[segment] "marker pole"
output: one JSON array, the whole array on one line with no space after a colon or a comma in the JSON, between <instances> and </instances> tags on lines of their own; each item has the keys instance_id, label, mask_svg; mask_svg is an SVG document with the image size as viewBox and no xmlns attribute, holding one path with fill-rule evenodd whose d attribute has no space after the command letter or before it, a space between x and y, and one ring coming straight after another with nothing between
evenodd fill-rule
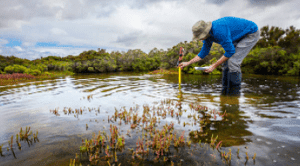
<instances>
[{"instance_id":1,"label":"marker pole","mask_svg":"<svg viewBox=\"0 0 300 166\"><path fill-rule=\"evenodd\" d=\"M179 72L178 71L179 74L179 86L181 86L181 67L178 68Z\"/></svg>"},{"instance_id":2,"label":"marker pole","mask_svg":"<svg viewBox=\"0 0 300 166\"><path fill-rule=\"evenodd\" d=\"M181 67L178 67L178 73L179 77L178 81L179 85L179 90L181 87ZM183 47L180 47L179 52L179 60L181 58L182 60L183 52ZM179 61L178 59L177 66L179 65Z\"/></svg>"}]
</instances>

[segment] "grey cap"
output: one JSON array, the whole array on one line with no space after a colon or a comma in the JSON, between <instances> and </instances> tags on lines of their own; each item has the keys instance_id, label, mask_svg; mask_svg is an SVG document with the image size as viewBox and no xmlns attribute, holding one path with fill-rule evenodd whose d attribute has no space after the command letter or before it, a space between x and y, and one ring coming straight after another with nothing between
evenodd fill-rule
<instances>
[{"instance_id":1,"label":"grey cap","mask_svg":"<svg viewBox=\"0 0 300 166\"><path fill-rule=\"evenodd\" d=\"M201 20L197 22L193 25L192 29L193 35L193 40L197 40L205 38L209 33L210 29L211 31L212 23L210 22L206 22L202 20Z\"/></svg>"}]
</instances>

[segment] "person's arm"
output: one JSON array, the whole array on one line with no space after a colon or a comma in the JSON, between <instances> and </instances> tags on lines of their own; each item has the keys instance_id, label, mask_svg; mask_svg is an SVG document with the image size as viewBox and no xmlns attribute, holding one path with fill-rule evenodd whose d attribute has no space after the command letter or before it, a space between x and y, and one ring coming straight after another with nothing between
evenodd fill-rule
<instances>
[{"instance_id":1,"label":"person's arm","mask_svg":"<svg viewBox=\"0 0 300 166\"><path fill-rule=\"evenodd\" d=\"M192 64L201 60L201 59L197 54L195 57L188 62L188 65Z\"/></svg>"},{"instance_id":2,"label":"person's arm","mask_svg":"<svg viewBox=\"0 0 300 166\"><path fill-rule=\"evenodd\" d=\"M228 58L223 55L217 62L211 65L208 69L204 70L206 73L210 73L220 65L229 59L230 58Z\"/></svg>"},{"instance_id":3,"label":"person's arm","mask_svg":"<svg viewBox=\"0 0 300 166\"><path fill-rule=\"evenodd\" d=\"M230 58L228 58L223 55L216 63L212 64L215 68L216 68L223 63L229 59Z\"/></svg>"},{"instance_id":4,"label":"person's arm","mask_svg":"<svg viewBox=\"0 0 300 166\"><path fill-rule=\"evenodd\" d=\"M179 64L179 68L180 66L181 68L182 69L187 66L196 62L200 61L201 59L197 54L195 57L188 62L183 62Z\"/></svg>"},{"instance_id":5,"label":"person's arm","mask_svg":"<svg viewBox=\"0 0 300 166\"><path fill-rule=\"evenodd\" d=\"M193 63L197 62L206 57L206 56L209 52L211 48L212 44L212 42L211 38L208 38L203 41L203 45L201 50L198 55L196 55L193 59L188 62L181 62L183 63L179 64L179 68L180 66L181 68L182 69L187 66Z\"/></svg>"}]
</instances>

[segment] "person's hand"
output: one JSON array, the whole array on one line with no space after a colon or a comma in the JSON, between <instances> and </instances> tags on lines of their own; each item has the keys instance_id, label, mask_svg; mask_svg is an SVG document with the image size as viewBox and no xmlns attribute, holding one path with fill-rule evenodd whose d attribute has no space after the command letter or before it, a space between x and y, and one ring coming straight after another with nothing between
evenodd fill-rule
<instances>
[{"instance_id":1,"label":"person's hand","mask_svg":"<svg viewBox=\"0 0 300 166\"><path fill-rule=\"evenodd\" d=\"M180 67L182 69L190 64L187 62L183 62L179 64L178 67Z\"/></svg>"},{"instance_id":2,"label":"person's hand","mask_svg":"<svg viewBox=\"0 0 300 166\"><path fill-rule=\"evenodd\" d=\"M204 72L209 73L213 72L213 71L216 67L214 65L210 65L209 68L204 70Z\"/></svg>"}]
</instances>

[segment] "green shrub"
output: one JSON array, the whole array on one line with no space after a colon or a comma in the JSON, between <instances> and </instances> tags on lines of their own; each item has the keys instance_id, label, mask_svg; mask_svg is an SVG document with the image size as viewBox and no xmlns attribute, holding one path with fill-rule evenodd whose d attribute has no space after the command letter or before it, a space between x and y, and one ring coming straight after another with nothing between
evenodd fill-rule
<instances>
[{"instance_id":1,"label":"green shrub","mask_svg":"<svg viewBox=\"0 0 300 166\"><path fill-rule=\"evenodd\" d=\"M9 74L16 73L24 73L25 72L27 68L26 67L21 65L16 65L16 64L12 66L9 66L5 67L4 71L7 73L11 73Z\"/></svg>"},{"instance_id":2,"label":"green shrub","mask_svg":"<svg viewBox=\"0 0 300 166\"><path fill-rule=\"evenodd\" d=\"M289 70L288 70L286 75L292 75L299 76L300 70L300 60L299 60L295 62L293 62L293 68Z\"/></svg>"},{"instance_id":3,"label":"green shrub","mask_svg":"<svg viewBox=\"0 0 300 166\"><path fill-rule=\"evenodd\" d=\"M14 73L14 67L12 66L8 66L4 68L4 72L11 74Z\"/></svg>"},{"instance_id":4,"label":"green shrub","mask_svg":"<svg viewBox=\"0 0 300 166\"><path fill-rule=\"evenodd\" d=\"M23 73L32 75L36 76L40 75L42 72L40 70L36 69L28 69Z\"/></svg>"},{"instance_id":5,"label":"green shrub","mask_svg":"<svg viewBox=\"0 0 300 166\"><path fill-rule=\"evenodd\" d=\"M94 72L94 70L95 72L94 67L88 67L88 71L90 72Z\"/></svg>"}]
</instances>

